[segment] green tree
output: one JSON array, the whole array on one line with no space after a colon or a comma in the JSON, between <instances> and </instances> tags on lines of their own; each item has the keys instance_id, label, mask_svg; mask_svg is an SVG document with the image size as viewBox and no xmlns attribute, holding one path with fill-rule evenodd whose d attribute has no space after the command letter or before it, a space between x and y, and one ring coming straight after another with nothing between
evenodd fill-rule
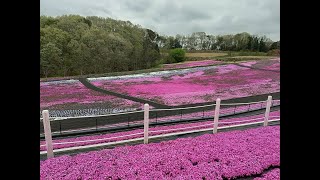
<instances>
[{"instance_id":1,"label":"green tree","mask_svg":"<svg viewBox=\"0 0 320 180\"><path fill-rule=\"evenodd\" d=\"M247 46L247 50L252 51L253 49L253 37L250 35L248 38Z\"/></svg>"},{"instance_id":2,"label":"green tree","mask_svg":"<svg viewBox=\"0 0 320 180\"><path fill-rule=\"evenodd\" d=\"M174 62L181 62L185 60L185 52L184 50L180 48L178 48L170 50L169 55L171 57L176 61Z\"/></svg>"},{"instance_id":3,"label":"green tree","mask_svg":"<svg viewBox=\"0 0 320 180\"><path fill-rule=\"evenodd\" d=\"M92 22L84 17L77 15L65 15L60 17L59 16L59 20L53 27L60 29L65 32L66 32L75 40L79 40L84 33L91 27Z\"/></svg>"},{"instance_id":4,"label":"green tree","mask_svg":"<svg viewBox=\"0 0 320 180\"><path fill-rule=\"evenodd\" d=\"M166 38L165 47L167 49L174 49L175 47L175 38L171 36L170 36Z\"/></svg>"},{"instance_id":5,"label":"green tree","mask_svg":"<svg viewBox=\"0 0 320 180\"><path fill-rule=\"evenodd\" d=\"M71 39L70 34L60 29L54 27L48 26L44 28L40 28L40 41L42 44L42 45L46 44L51 43L55 44L57 47L63 51L65 50L67 44L70 40Z\"/></svg>"},{"instance_id":6,"label":"green tree","mask_svg":"<svg viewBox=\"0 0 320 180\"><path fill-rule=\"evenodd\" d=\"M278 44L280 44L279 41L277 42L273 42L271 46L270 45L270 50L276 49L280 49L279 48Z\"/></svg>"},{"instance_id":7,"label":"green tree","mask_svg":"<svg viewBox=\"0 0 320 180\"><path fill-rule=\"evenodd\" d=\"M42 49L40 51L40 66L43 72L43 75L47 78L51 72L54 76L54 74L59 67L58 65L61 63L61 58L62 52L56 45L52 43L47 43L49 44L44 45Z\"/></svg>"},{"instance_id":8,"label":"green tree","mask_svg":"<svg viewBox=\"0 0 320 180\"><path fill-rule=\"evenodd\" d=\"M55 18L48 16L40 16L40 28L45 28L47 26L51 26L57 23L59 20Z\"/></svg>"},{"instance_id":9,"label":"green tree","mask_svg":"<svg viewBox=\"0 0 320 180\"><path fill-rule=\"evenodd\" d=\"M257 36L253 36L252 47L252 51L259 51L259 37Z\"/></svg>"},{"instance_id":10,"label":"green tree","mask_svg":"<svg viewBox=\"0 0 320 180\"><path fill-rule=\"evenodd\" d=\"M262 52L267 52L268 50L266 45L266 41L265 37L261 37L259 43L259 51Z\"/></svg>"}]
</instances>

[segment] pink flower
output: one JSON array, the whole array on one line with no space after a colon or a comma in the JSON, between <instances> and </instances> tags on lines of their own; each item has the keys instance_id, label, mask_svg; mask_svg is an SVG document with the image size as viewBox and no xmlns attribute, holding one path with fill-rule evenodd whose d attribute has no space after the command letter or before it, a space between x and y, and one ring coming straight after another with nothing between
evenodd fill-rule
<instances>
[{"instance_id":1,"label":"pink flower","mask_svg":"<svg viewBox=\"0 0 320 180\"><path fill-rule=\"evenodd\" d=\"M280 166L280 126L269 126L267 127L255 128L251 129L217 133L218 134L207 134L196 137L182 138L159 143L142 144L133 146L125 146L79 154L74 156L62 156L48 159L44 161L40 161L40 179L204 179L229 179L238 177L249 176L256 174L260 174L266 169L272 166ZM277 177L278 172L272 172L273 175L263 175L266 177Z\"/></svg>"}]
</instances>

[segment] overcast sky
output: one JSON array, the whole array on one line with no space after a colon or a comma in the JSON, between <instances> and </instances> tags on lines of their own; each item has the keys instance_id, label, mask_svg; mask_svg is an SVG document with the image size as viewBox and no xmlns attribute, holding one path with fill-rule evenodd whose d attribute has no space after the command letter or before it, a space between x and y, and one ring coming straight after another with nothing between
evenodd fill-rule
<instances>
[{"instance_id":1,"label":"overcast sky","mask_svg":"<svg viewBox=\"0 0 320 180\"><path fill-rule=\"evenodd\" d=\"M120 20L128 20L135 24L139 24L145 28L149 28L163 35L190 34L193 32L203 32L214 35L245 32L249 32L250 34L265 35L275 41L280 40L280 0L40 0L40 15L57 16L68 14L78 14L84 16L92 16L109 17Z\"/></svg>"}]
</instances>

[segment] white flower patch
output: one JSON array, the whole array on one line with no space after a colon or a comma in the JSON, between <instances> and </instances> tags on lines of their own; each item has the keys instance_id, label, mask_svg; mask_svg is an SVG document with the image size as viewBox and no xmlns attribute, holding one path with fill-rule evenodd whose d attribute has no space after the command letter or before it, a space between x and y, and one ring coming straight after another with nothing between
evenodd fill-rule
<instances>
[{"instance_id":1,"label":"white flower patch","mask_svg":"<svg viewBox=\"0 0 320 180\"><path fill-rule=\"evenodd\" d=\"M69 79L71 80L60 80L54 81L44 82L40 82L41 85L51 85L64 84L68 84L79 83L79 81L74 79Z\"/></svg>"},{"instance_id":2,"label":"white flower patch","mask_svg":"<svg viewBox=\"0 0 320 180\"><path fill-rule=\"evenodd\" d=\"M186 69L176 70L171 70L154 72L137 74L130 75L116 76L106 77L90 78L86 78L90 81L110 80L122 80L140 78L144 78L157 77L161 76L164 77L168 77L170 76L184 74L189 73L206 70L218 68L214 66L209 66L207 67L199 67ZM226 66L225 64L224 66Z\"/></svg>"}]
</instances>

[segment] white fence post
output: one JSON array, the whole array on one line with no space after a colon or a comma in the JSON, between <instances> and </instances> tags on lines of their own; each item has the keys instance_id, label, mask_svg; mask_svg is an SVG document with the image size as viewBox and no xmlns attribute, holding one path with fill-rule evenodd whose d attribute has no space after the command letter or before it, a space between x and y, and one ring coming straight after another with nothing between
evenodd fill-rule
<instances>
[{"instance_id":1,"label":"white fence post","mask_svg":"<svg viewBox=\"0 0 320 180\"><path fill-rule=\"evenodd\" d=\"M148 144L148 138L149 122L149 104L144 104L144 144Z\"/></svg>"},{"instance_id":2,"label":"white fence post","mask_svg":"<svg viewBox=\"0 0 320 180\"><path fill-rule=\"evenodd\" d=\"M42 113L44 129L46 145L47 153L47 158L49 158L54 157L53 150L52 139L50 123L49 118L49 114L48 110L43 110Z\"/></svg>"},{"instance_id":3,"label":"white fence post","mask_svg":"<svg viewBox=\"0 0 320 180\"><path fill-rule=\"evenodd\" d=\"M264 122L263 126L267 126L268 125L268 121L269 117L270 109L272 101L272 96L268 96L268 98L267 102L265 115Z\"/></svg>"},{"instance_id":4,"label":"white fence post","mask_svg":"<svg viewBox=\"0 0 320 180\"><path fill-rule=\"evenodd\" d=\"M216 102L215 111L214 120L214 124L213 133L217 133L218 122L219 118L220 104L221 101L220 98L217 98Z\"/></svg>"}]
</instances>

